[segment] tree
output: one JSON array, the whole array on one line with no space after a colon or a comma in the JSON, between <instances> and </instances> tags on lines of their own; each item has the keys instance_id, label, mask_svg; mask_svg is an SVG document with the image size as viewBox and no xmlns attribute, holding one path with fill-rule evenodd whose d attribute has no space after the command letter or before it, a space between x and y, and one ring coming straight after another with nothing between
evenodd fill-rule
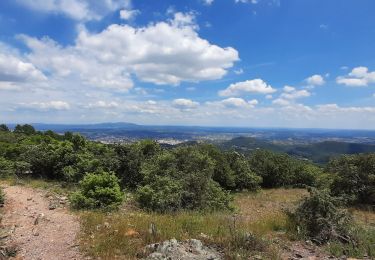
<instances>
[{"instance_id":1,"label":"tree","mask_svg":"<svg viewBox=\"0 0 375 260\"><path fill-rule=\"evenodd\" d=\"M225 154L215 146L213 145L203 144L205 145L201 145L197 146L200 151L204 153L207 153L208 155L212 160L214 164L214 167L213 180L220 184L221 187L228 190L234 190L236 185L235 180L236 182L236 177L234 171L232 170Z\"/></svg>"},{"instance_id":2,"label":"tree","mask_svg":"<svg viewBox=\"0 0 375 260\"><path fill-rule=\"evenodd\" d=\"M227 152L226 157L231 169L234 173L235 179L235 188L239 190L247 189L248 190L257 190L260 186L262 179L259 175L257 175L252 171L248 162L245 157L237 152L232 151L232 152Z\"/></svg>"},{"instance_id":3,"label":"tree","mask_svg":"<svg viewBox=\"0 0 375 260\"><path fill-rule=\"evenodd\" d=\"M142 162L143 163L159 153L160 153L161 149L158 143L154 141L148 140L143 140L130 145L119 145L115 146L115 151L117 155L118 164L118 168L116 171L118 176L121 180L122 186L123 187L134 189L143 182L144 177L141 171Z\"/></svg>"},{"instance_id":4,"label":"tree","mask_svg":"<svg viewBox=\"0 0 375 260\"><path fill-rule=\"evenodd\" d=\"M334 175L334 179L331 187L331 191L334 196L343 196L351 204L360 204L375 205L375 154L360 154L358 155L345 155L330 161L327 167L327 171Z\"/></svg>"},{"instance_id":5,"label":"tree","mask_svg":"<svg viewBox=\"0 0 375 260\"><path fill-rule=\"evenodd\" d=\"M21 125L17 124L14 130L15 133L22 133L28 135L32 135L36 133L36 132L35 128L31 125L27 124Z\"/></svg>"},{"instance_id":6,"label":"tree","mask_svg":"<svg viewBox=\"0 0 375 260\"><path fill-rule=\"evenodd\" d=\"M142 173L144 177L144 184L137 189L137 197L138 201L142 207L149 209L163 212L168 211L175 211L180 209L199 210L217 210L230 208L230 197L212 178L214 171L214 164L207 154L202 153L195 147L182 147L167 151L163 151L145 162L142 167Z\"/></svg>"},{"instance_id":7,"label":"tree","mask_svg":"<svg viewBox=\"0 0 375 260\"><path fill-rule=\"evenodd\" d=\"M0 124L0 131L9 132L10 131L8 127L6 127L8 126L4 124Z\"/></svg>"}]
</instances>

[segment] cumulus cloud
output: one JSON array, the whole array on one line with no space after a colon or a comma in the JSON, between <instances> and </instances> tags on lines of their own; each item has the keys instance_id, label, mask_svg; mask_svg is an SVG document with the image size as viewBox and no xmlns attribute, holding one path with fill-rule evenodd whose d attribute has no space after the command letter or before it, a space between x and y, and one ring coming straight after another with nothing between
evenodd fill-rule
<instances>
[{"instance_id":1,"label":"cumulus cloud","mask_svg":"<svg viewBox=\"0 0 375 260\"><path fill-rule=\"evenodd\" d=\"M345 76L341 76L337 77L336 81L339 85L340 84L352 87L360 87L367 86L370 84L375 83L375 71L371 72L370 72L368 68L363 66L359 67L353 68L351 72L347 75Z\"/></svg>"},{"instance_id":2,"label":"cumulus cloud","mask_svg":"<svg viewBox=\"0 0 375 260\"><path fill-rule=\"evenodd\" d=\"M20 106L21 108L32 109L43 111L56 110L69 110L70 108L70 104L64 101L60 101L58 100L56 101L41 102L21 103Z\"/></svg>"},{"instance_id":3,"label":"cumulus cloud","mask_svg":"<svg viewBox=\"0 0 375 260\"><path fill-rule=\"evenodd\" d=\"M313 75L307 78L306 79L305 81L311 86L321 86L325 84L325 80L324 80L323 76L316 74L317 75Z\"/></svg>"},{"instance_id":4,"label":"cumulus cloud","mask_svg":"<svg viewBox=\"0 0 375 260\"><path fill-rule=\"evenodd\" d=\"M206 102L206 105L211 106L234 109L241 108L253 108L259 103L258 100L254 99L247 101L242 98L238 98L233 97L222 100L213 102Z\"/></svg>"},{"instance_id":5,"label":"cumulus cloud","mask_svg":"<svg viewBox=\"0 0 375 260\"><path fill-rule=\"evenodd\" d=\"M202 0L204 4L209 6L209 5L213 4L214 0Z\"/></svg>"},{"instance_id":6,"label":"cumulus cloud","mask_svg":"<svg viewBox=\"0 0 375 260\"><path fill-rule=\"evenodd\" d=\"M32 82L38 81L42 81L46 80L46 76L31 63L23 61L19 58L15 56L4 54L0 52L0 82L17 82L34 81Z\"/></svg>"},{"instance_id":7,"label":"cumulus cloud","mask_svg":"<svg viewBox=\"0 0 375 260\"><path fill-rule=\"evenodd\" d=\"M106 15L121 8L130 7L130 0L15 0L20 4L28 8L38 11L48 13L65 15L75 20L99 20Z\"/></svg>"},{"instance_id":8,"label":"cumulus cloud","mask_svg":"<svg viewBox=\"0 0 375 260\"><path fill-rule=\"evenodd\" d=\"M206 40L199 37L193 15L191 14L175 13L173 19L148 25L140 28L124 25L113 24L100 33L89 33L82 27L75 44L76 45L64 47L47 38L38 39L23 35L18 38L24 41L31 51L28 56L29 60L38 67L59 77L77 77L83 84L126 91L133 87L132 75L136 76L139 80L161 85L165 84L178 85L183 81L195 82L218 79L222 78L238 59L238 52L230 47L223 48L210 43Z\"/></svg>"},{"instance_id":9,"label":"cumulus cloud","mask_svg":"<svg viewBox=\"0 0 375 260\"><path fill-rule=\"evenodd\" d=\"M190 109L195 108L199 106L199 103L191 100L190 99L180 98L181 99L177 99L173 100L172 105L177 108L182 109Z\"/></svg>"},{"instance_id":10,"label":"cumulus cloud","mask_svg":"<svg viewBox=\"0 0 375 260\"><path fill-rule=\"evenodd\" d=\"M124 10L120 10L120 18L124 20L130 20L135 18L135 16L136 16L141 13L140 12L139 10L132 10L122 9Z\"/></svg>"},{"instance_id":11,"label":"cumulus cloud","mask_svg":"<svg viewBox=\"0 0 375 260\"><path fill-rule=\"evenodd\" d=\"M118 103L113 101L109 102L104 101L100 100L98 101L93 103L89 103L87 107L90 108L100 108L107 109L116 108L120 105Z\"/></svg>"},{"instance_id":12,"label":"cumulus cloud","mask_svg":"<svg viewBox=\"0 0 375 260\"><path fill-rule=\"evenodd\" d=\"M309 91L305 90L298 90L294 87L286 85L285 87L284 85L283 92L279 97L272 102L273 104L281 106L289 106L294 103L295 100L306 97L308 97L312 94Z\"/></svg>"},{"instance_id":13,"label":"cumulus cloud","mask_svg":"<svg viewBox=\"0 0 375 260\"><path fill-rule=\"evenodd\" d=\"M230 85L227 89L219 91L219 95L222 96L239 96L245 94L251 93L266 94L271 94L277 91L261 79L252 79L254 80L249 80L242 82L234 83Z\"/></svg>"},{"instance_id":14,"label":"cumulus cloud","mask_svg":"<svg viewBox=\"0 0 375 260\"><path fill-rule=\"evenodd\" d=\"M294 91L286 92L282 93L280 96L281 98L291 100L307 97L308 97L312 94L309 91L305 90L292 90Z\"/></svg>"},{"instance_id":15,"label":"cumulus cloud","mask_svg":"<svg viewBox=\"0 0 375 260\"><path fill-rule=\"evenodd\" d=\"M276 105L285 106L287 106L291 104L292 103L288 100L282 98L278 98L272 101L272 103Z\"/></svg>"}]
</instances>

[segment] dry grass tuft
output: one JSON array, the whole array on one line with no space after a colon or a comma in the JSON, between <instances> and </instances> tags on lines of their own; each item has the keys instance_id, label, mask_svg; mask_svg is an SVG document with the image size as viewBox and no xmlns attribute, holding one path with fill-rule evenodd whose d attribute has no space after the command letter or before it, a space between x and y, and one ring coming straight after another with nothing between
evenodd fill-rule
<instances>
[{"instance_id":1,"label":"dry grass tuft","mask_svg":"<svg viewBox=\"0 0 375 260\"><path fill-rule=\"evenodd\" d=\"M174 214L163 214L147 213L138 210L126 208L126 211L107 215L99 212L86 212L81 215L82 225L82 234L81 239L84 250L91 256L106 259L122 258L129 259L134 259L140 256L145 245L173 238L180 240L194 238L202 240L207 244L218 246L226 255L230 259L247 259L253 254L262 255L267 259L278 259L278 248L272 243L276 233L280 235L280 231L285 231L287 220L282 208L291 206L307 194L305 190L299 189L290 190L286 189L263 190L258 193L243 193L235 195L235 204L238 209L236 213L225 212L221 213L210 213L182 212Z\"/></svg>"}]
</instances>

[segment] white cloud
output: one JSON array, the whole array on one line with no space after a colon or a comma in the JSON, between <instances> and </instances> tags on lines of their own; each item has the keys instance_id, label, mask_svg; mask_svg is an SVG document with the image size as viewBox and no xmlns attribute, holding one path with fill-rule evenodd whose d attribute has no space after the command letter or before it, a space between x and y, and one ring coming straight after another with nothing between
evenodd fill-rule
<instances>
[{"instance_id":1,"label":"white cloud","mask_svg":"<svg viewBox=\"0 0 375 260\"><path fill-rule=\"evenodd\" d=\"M370 84L375 83L375 71L371 72L368 71L370 70L366 67L360 66L362 67L357 67L352 69L352 70L349 74L345 76L341 76L337 77L336 81L339 85L340 84L352 87L358 87L367 86Z\"/></svg>"},{"instance_id":2,"label":"white cloud","mask_svg":"<svg viewBox=\"0 0 375 260\"><path fill-rule=\"evenodd\" d=\"M291 104L292 103L288 100L281 98L279 98L272 101L272 103L276 105L285 106L287 106Z\"/></svg>"},{"instance_id":3,"label":"white cloud","mask_svg":"<svg viewBox=\"0 0 375 260\"><path fill-rule=\"evenodd\" d=\"M246 3L257 4L259 0L235 0L235 3Z\"/></svg>"},{"instance_id":4,"label":"white cloud","mask_svg":"<svg viewBox=\"0 0 375 260\"><path fill-rule=\"evenodd\" d=\"M109 102L105 102L105 101L100 100L94 103L89 103L88 108L100 108L107 109L116 108L120 105L118 103L113 101Z\"/></svg>"},{"instance_id":5,"label":"white cloud","mask_svg":"<svg viewBox=\"0 0 375 260\"><path fill-rule=\"evenodd\" d=\"M234 72L236 75L240 75L244 73L244 71L241 67L240 69L234 70Z\"/></svg>"},{"instance_id":6,"label":"white cloud","mask_svg":"<svg viewBox=\"0 0 375 260\"><path fill-rule=\"evenodd\" d=\"M308 97L312 94L309 91L305 90L293 90L293 91L282 93L280 96L281 98L286 99L292 100L301 98L306 97Z\"/></svg>"},{"instance_id":7,"label":"white cloud","mask_svg":"<svg viewBox=\"0 0 375 260\"><path fill-rule=\"evenodd\" d=\"M28 8L38 11L47 13L58 14L62 14L67 16L75 20L82 20L86 21L91 20L98 20L109 13L117 10L123 8L130 6L130 0L16 0L18 3L23 5Z\"/></svg>"},{"instance_id":8,"label":"white cloud","mask_svg":"<svg viewBox=\"0 0 375 260\"><path fill-rule=\"evenodd\" d=\"M140 15L140 11L138 10L132 10L122 9L124 10L120 10L120 18L124 20L131 20L135 18L139 13Z\"/></svg>"},{"instance_id":9,"label":"white cloud","mask_svg":"<svg viewBox=\"0 0 375 260\"><path fill-rule=\"evenodd\" d=\"M238 52L230 47L224 48L214 45L198 36L193 14L176 13L173 19L166 22L160 22L139 28L123 25L114 24L98 34L88 32L82 27L75 45L64 47L47 38L37 39L23 35L18 37L27 44L31 51L28 56L29 60L38 67L60 78L73 77L87 85L126 91L133 87L132 75L136 75L139 80L156 84L178 85L183 81L195 82L218 79L222 78L238 59Z\"/></svg>"},{"instance_id":10,"label":"white cloud","mask_svg":"<svg viewBox=\"0 0 375 260\"><path fill-rule=\"evenodd\" d=\"M239 96L244 94L253 93L266 94L270 94L276 92L276 90L272 88L273 87L269 85L261 79L252 79L254 80L249 80L242 82L234 83L230 85L227 89L219 91L219 95L222 96Z\"/></svg>"},{"instance_id":11,"label":"white cloud","mask_svg":"<svg viewBox=\"0 0 375 260\"><path fill-rule=\"evenodd\" d=\"M209 6L209 5L213 4L214 0L202 0L204 4Z\"/></svg>"},{"instance_id":12,"label":"white cloud","mask_svg":"<svg viewBox=\"0 0 375 260\"><path fill-rule=\"evenodd\" d=\"M199 106L199 103L191 100L190 99L180 98L181 99L177 99L173 100L172 105L177 108L182 109L190 109L195 108Z\"/></svg>"},{"instance_id":13,"label":"white cloud","mask_svg":"<svg viewBox=\"0 0 375 260\"><path fill-rule=\"evenodd\" d=\"M309 91L305 90L298 90L294 87L286 85L283 89L283 93L277 99L273 100L273 104L281 106L290 106L294 103L296 99L305 98L303 97L308 97L312 94Z\"/></svg>"},{"instance_id":14,"label":"white cloud","mask_svg":"<svg viewBox=\"0 0 375 260\"><path fill-rule=\"evenodd\" d=\"M19 58L15 56L0 53L0 82L17 82L34 81L32 82L38 81L42 81L46 80L46 76L31 63L23 61Z\"/></svg>"},{"instance_id":15,"label":"white cloud","mask_svg":"<svg viewBox=\"0 0 375 260\"><path fill-rule=\"evenodd\" d=\"M219 104L225 106L223 107L232 108L252 108L258 104L258 101L255 99L249 101L245 101L245 100L241 98L237 98L231 97L217 102L207 103L210 104Z\"/></svg>"},{"instance_id":16,"label":"white cloud","mask_svg":"<svg viewBox=\"0 0 375 260\"><path fill-rule=\"evenodd\" d=\"M271 95L266 95L265 98L268 99L272 99L274 97Z\"/></svg>"},{"instance_id":17,"label":"white cloud","mask_svg":"<svg viewBox=\"0 0 375 260\"><path fill-rule=\"evenodd\" d=\"M325 84L325 80L324 80L323 76L316 74L317 75L313 75L309 77L305 80L310 86L321 86Z\"/></svg>"},{"instance_id":18,"label":"white cloud","mask_svg":"<svg viewBox=\"0 0 375 260\"><path fill-rule=\"evenodd\" d=\"M22 108L30 109L34 109L42 111L57 110L69 110L70 108L70 104L64 101L59 101L58 99L58 101L38 102L25 103L21 103L20 106Z\"/></svg>"},{"instance_id":19,"label":"white cloud","mask_svg":"<svg viewBox=\"0 0 375 260\"><path fill-rule=\"evenodd\" d=\"M286 85L285 87L284 85L283 91L287 93L294 92L295 90L295 88L291 86Z\"/></svg>"}]
</instances>

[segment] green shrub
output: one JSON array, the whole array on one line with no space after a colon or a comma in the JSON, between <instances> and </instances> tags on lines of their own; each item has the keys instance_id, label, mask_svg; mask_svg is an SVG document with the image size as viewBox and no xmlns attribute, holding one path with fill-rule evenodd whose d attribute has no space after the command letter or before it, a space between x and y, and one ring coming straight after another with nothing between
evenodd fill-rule
<instances>
[{"instance_id":1,"label":"green shrub","mask_svg":"<svg viewBox=\"0 0 375 260\"><path fill-rule=\"evenodd\" d=\"M2 188L0 188L0 206L3 206L5 201L5 195Z\"/></svg>"},{"instance_id":2,"label":"green shrub","mask_svg":"<svg viewBox=\"0 0 375 260\"><path fill-rule=\"evenodd\" d=\"M196 210L211 210L230 209L230 199L229 194L222 189L212 178L214 171L214 164L207 154L201 152L194 147L182 147L160 153L144 163L142 169L142 174L144 178L143 184L137 190L137 200L143 208L161 212L176 211L181 209Z\"/></svg>"},{"instance_id":3,"label":"green shrub","mask_svg":"<svg viewBox=\"0 0 375 260\"><path fill-rule=\"evenodd\" d=\"M336 198L330 196L328 191L319 191L315 189L310 189L310 196L303 201L296 209L294 212L288 212L291 227L293 232L299 236L307 237L318 243L325 243L329 241L352 242L355 238L353 234L354 224L351 217L346 210L340 208L340 201Z\"/></svg>"},{"instance_id":4,"label":"green shrub","mask_svg":"<svg viewBox=\"0 0 375 260\"><path fill-rule=\"evenodd\" d=\"M0 177L6 177L11 175L14 174L15 171L13 162L6 159L2 157L0 157Z\"/></svg>"},{"instance_id":5,"label":"green shrub","mask_svg":"<svg viewBox=\"0 0 375 260\"><path fill-rule=\"evenodd\" d=\"M332 194L335 196L344 196L348 203L353 205L364 204L373 206L375 203L375 154L361 154L359 155L347 155L330 161L329 165L327 167L327 171L335 175L331 188Z\"/></svg>"},{"instance_id":6,"label":"green shrub","mask_svg":"<svg viewBox=\"0 0 375 260\"><path fill-rule=\"evenodd\" d=\"M298 187L305 186L315 186L317 182L317 178L322 174L322 170L318 167L306 162L301 161L293 158L287 154L281 153L276 153L265 150L256 150L249 159L250 167L255 173L263 178L262 187L270 188L290 186Z\"/></svg>"},{"instance_id":7,"label":"green shrub","mask_svg":"<svg viewBox=\"0 0 375 260\"><path fill-rule=\"evenodd\" d=\"M120 205L123 200L124 196L120 189L119 182L118 178L112 173L105 172L101 171L103 172L91 173L86 175L80 183L80 190L72 194L70 198L71 203L73 208L80 209L102 209L107 210L116 209Z\"/></svg>"}]
</instances>

